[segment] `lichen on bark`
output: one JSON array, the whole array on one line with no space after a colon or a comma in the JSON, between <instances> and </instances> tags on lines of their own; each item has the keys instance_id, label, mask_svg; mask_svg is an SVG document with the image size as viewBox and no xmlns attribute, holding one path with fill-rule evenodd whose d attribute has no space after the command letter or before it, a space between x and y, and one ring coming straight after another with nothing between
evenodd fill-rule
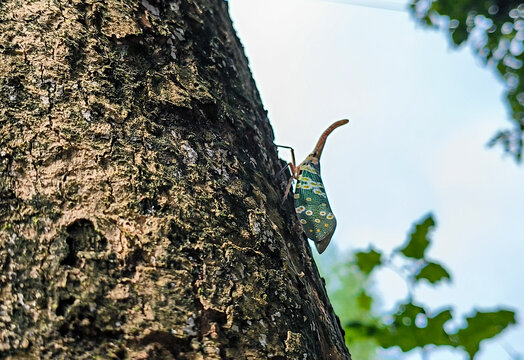
<instances>
[{"instance_id":1,"label":"lichen on bark","mask_svg":"<svg viewBox=\"0 0 524 360\"><path fill-rule=\"evenodd\" d=\"M0 5L0 268L0 358L87 359L97 358L132 359L349 359L340 327L328 301L305 238L301 238L290 202L281 208L282 185L274 176L280 166L269 124L240 45L227 15L227 4L220 0L139 1L123 0L4 0Z\"/></svg>"}]
</instances>

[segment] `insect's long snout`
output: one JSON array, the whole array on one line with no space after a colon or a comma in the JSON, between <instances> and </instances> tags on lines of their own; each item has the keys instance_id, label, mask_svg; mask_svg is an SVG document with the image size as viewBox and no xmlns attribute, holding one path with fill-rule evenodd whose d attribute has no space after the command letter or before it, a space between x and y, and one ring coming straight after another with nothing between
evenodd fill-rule
<instances>
[{"instance_id":1,"label":"insect's long snout","mask_svg":"<svg viewBox=\"0 0 524 360\"><path fill-rule=\"evenodd\" d=\"M319 139L313 151L312 156L316 158L316 159L320 159L321 154L323 150L327 137L337 128L348 123L350 121L347 119L343 119L335 122L325 130Z\"/></svg>"}]
</instances>

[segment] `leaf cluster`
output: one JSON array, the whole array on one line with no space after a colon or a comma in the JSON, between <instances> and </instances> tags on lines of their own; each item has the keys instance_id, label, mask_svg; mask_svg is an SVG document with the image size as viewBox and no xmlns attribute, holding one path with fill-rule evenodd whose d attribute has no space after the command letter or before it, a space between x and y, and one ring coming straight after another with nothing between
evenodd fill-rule
<instances>
[{"instance_id":1,"label":"leaf cluster","mask_svg":"<svg viewBox=\"0 0 524 360\"><path fill-rule=\"evenodd\" d=\"M429 26L441 28L447 31L453 44L458 46L468 41L477 55L500 75L506 85L506 96L510 107L514 125L514 129L501 131L492 138L489 145L500 144L504 146L505 151L513 155L516 160L520 162L522 157L524 129L524 71L523 67L524 55L524 2L513 0L488 0L484 1L474 0L412 0L411 7L412 13L423 23Z\"/></svg>"},{"instance_id":2,"label":"leaf cluster","mask_svg":"<svg viewBox=\"0 0 524 360\"><path fill-rule=\"evenodd\" d=\"M372 308L374 297L365 291L366 284L361 281L364 286L357 292L353 291L352 297L355 302L352 306L356 305L365 316L348 316L343 311L340 315L344 324L348 346L353 349L354 345L367 340L383 348L389 348L397 346L404 352L418 348L425 349L441 346L450 346L465 351L471 360L478 352L482 341L496 336L511 324L515 324L515 313L508 309L499 308L488 311L474 310L464 319L455 317L452 305L443 306L439 311L433 311L416 300L413 289L421 283L431 286L436 286L445 281L451 281L451 276L445 266L428 258L426 253L431 241L431 234L436 225L434 218L430 213L415 224L405 243L387 256L378 249L373 248L355 253L353 263L348 265L357 268L361 275L361 279L367 279L376 271L384 267L390 267L400 273L408 285L409 296L393 310L384 316L373 316ZM397 258L402 259L403 266L396 268ZM348 284L343 281L342 288L349 289ZM454 325L462 322L462 326Z\"/></svg>"}]
</instances>

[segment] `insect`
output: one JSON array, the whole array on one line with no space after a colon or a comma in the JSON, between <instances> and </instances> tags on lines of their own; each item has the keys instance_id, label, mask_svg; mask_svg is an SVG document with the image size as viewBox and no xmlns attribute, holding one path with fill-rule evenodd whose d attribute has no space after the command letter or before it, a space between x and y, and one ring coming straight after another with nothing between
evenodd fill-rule
<instances>
[{"instance_id":1,"label":"insect","mask_svg":"<svg viewBox=\"0 0 524 360\"><path fill-rule=\"evenodd\" d=\"M344 119L335 122L323 132L316 145L312 153L300 164L296 167L294 152L291 147L278 145L279 147L290 148L292 156L292 162L288 164L292 176L286 190L283 201L286 199L291 187L293 180L296 180L294 195L294 202L296 211L303 229L306 235L309 239L313 240L317 249L320 254L324 252L331 240L337 224L336 219L331 210L323 184L320 172L320 167L319 160L327 138L330 133L338 127L347 124L350 120Z\"/></svg>"}]
</instances>

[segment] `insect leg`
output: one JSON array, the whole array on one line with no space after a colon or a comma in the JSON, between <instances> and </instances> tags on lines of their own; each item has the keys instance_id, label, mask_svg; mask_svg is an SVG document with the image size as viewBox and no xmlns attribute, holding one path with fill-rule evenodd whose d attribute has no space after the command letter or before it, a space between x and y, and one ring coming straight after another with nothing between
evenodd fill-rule
<instances>
[{"instance_id":1,"label":"insect leg","mask_svg":"<svg viewBox=\"0 0 524 360\"><path fill-rule=\"evenodd\" d=\"M292 158L292 162L289 163L276 175L280 175L288 166L290 168L291 174L291 178L290 178L286 187L285 193L282 200L282 204L284 203L291 189L293 179L297 178L298 174L297 173L297 168L295 159L294 150L292 147L280 145L275 146L290 149Z\"/></svg>"},{"instance_id":2,"label":"insect leg","mask_svg":"<svg viewBox=\"0 0 524 360\"><path fill-rule=\"evenodd\" d=\"M294 178L292 176L289 180L287 185L286 188L284 196L283 196L281 204L284 204L285 200L286 200L291 188L291 186L293 182Z\"/></svg>"},{"instance_id":3,"label":"insect leg","mask_svg":"<svg viewBox=\"0 0 524 360\"><path fill-rule=\"evenodd\" d=\"M279 170L275 176L277 179L289 166L291 170L290 164L292 163L290 163L286 164L280 171Z\"/></svg>"},{"instance_id":4,"label":"insect leg","mask_svg":"<svg viewBox=\"0 0 524 360\"><path fill-rule=\"evenodd\" d=\"M292 174L295 175L294 170L296 166L296 164L294 150L292 147L281 145L275 145L278 147L290 149L292 158L292 162L290 163L289 164L291 171L292 169Z\"/></svg>"}]
</instances>

